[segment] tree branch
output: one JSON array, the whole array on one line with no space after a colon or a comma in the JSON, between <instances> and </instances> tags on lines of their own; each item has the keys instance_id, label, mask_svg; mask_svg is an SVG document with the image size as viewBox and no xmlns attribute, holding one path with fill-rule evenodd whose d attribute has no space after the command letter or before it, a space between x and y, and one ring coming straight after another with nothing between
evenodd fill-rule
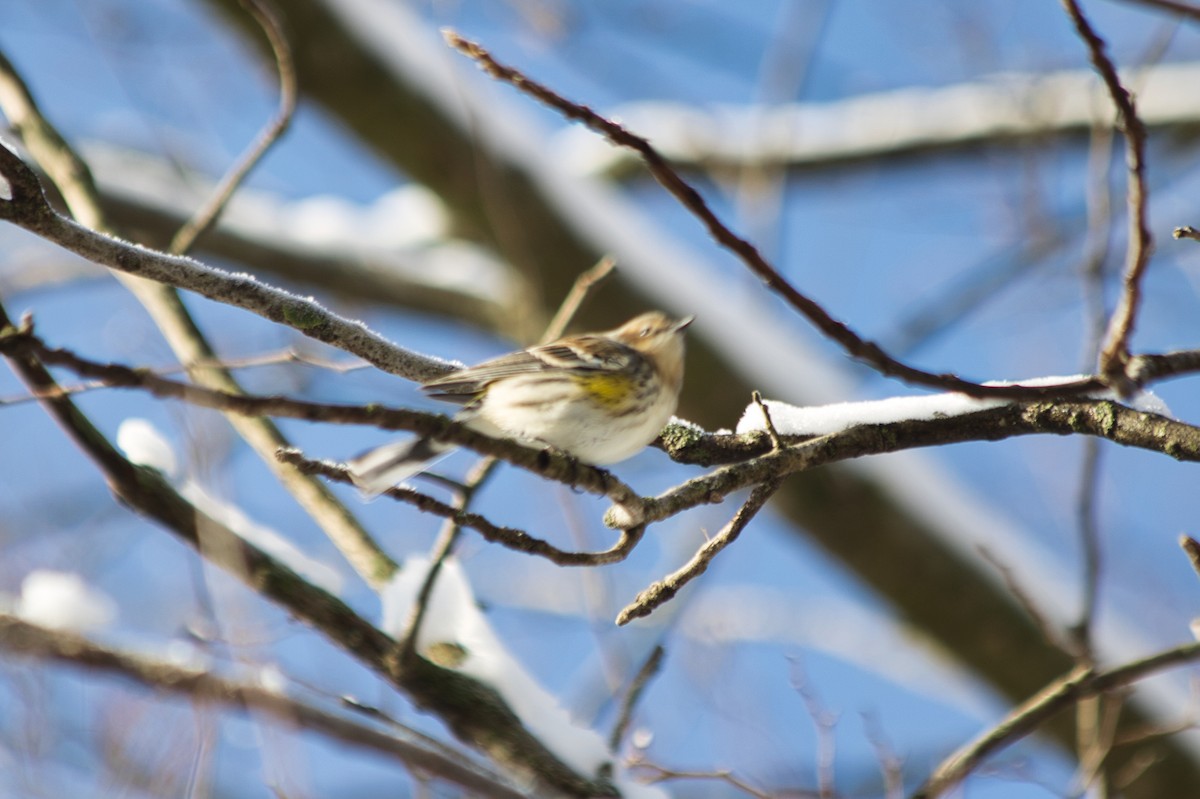
<instances>
[{"instance_id":1,"label":"tree branch","mask_svg":"<svg viewBox=\"0 0 1200 799\"><path fill-rule=\"evenodd\" d=\"M768 480L754 489L750 496L718 534L704 544L685 565L641 591L633 601L618 613L616 620L617 625L624 625L637 618L646 617L658 607L669 601L688 583L705 572L712 561L723 549L732 544L780 486L783 478L779 476Z\"/></svg>"},{"instance_id":2,"label":"tree branch","mask_svg":"<svg viewBox=\"0 0 1200 799\"><path fill-rule=\"evenodd\" d=\"M280 93L277 114L263 127L258 136L213 190L209 198L175 234L167 249L174 254L186 254L198 238L214 226L234 193L252 169L289 127L295 111L298 93L296 75L290 47L283 30L278 12L268 0L242 0L243 5L259 25L268 40L276 63L280 87Z\"/></svg>"},{"instance_id":3,"label":"tree branch","mask_svg":"<svg viewBox=\"0 0 1200 799\"><path fill-rule=\"evenodd\" d=\"M252 312L318 340L358 356L389 373L422 382L453 371L454 365L406 350L370 331L363 325L330 312L314 300L300 297L263 283L248 274L234 274L208 266L188 257L167 255L96 232L54 212L47 201L35 173L18 157L0 142L0 175L11 184L11 200L0 200L0 219L7 220L65 249L101 265L194 292L207 298Z\"/></svg>"},{"instance_id":4,"label":"tree branch","mask_svg":"<svg viewBox=\"0 0 1200 799\"><path fill-rule=\"evenodd\" d=\"M1051 684L1008 714L1004 720L945 760L913 795L913 799L932 799L953 788L993 753L1028 735L1054 714L1084 698L1098 695L1133 683L1158 671L1190 663L1200 658L1200 643L1190 643L1103 671L1085 668L1076 670Z\"/></svg>"},{"instance_id":5,"label":"tree branch","mask_svg":"<svg viewBox=\"0 0 1200 799\"><path fill-rule=\"evenodd\" d=\"M496 799L524 799L527 795L508 787L502 778L470 760L466 753L456 753L454 757L396 733L385 732L252 682L238 681L220 676L202 668L188 668L130 652L103 646L73 632L48 629L6 614L0 614L0 648L12 654L63 663L123 677L158 691L182 695L198 703L212 703L240 710L262 713L287 725L315 731L334 740L396 758L410 768L455 784L473 793Z\"/></svg>"},{"instance_id":6,"label":"tree branch","mask_svg":"<svg viewBox=\"0 0 1200 799\"><path fill-rule=\"evenodd\" d=\"M1121 83L1116 68L1107 54L1105 42L1094 30L1075 0L1062 0L1064 8L1087 47L1092 64L1100 75L1118 111L1118 126L1125 136L1128 174L1127 202L1129 218L1129 238L1123 282L1124 290L1109 322L1099 366L1101 373L1112 386L1124 394L1133 389L1126 374L1129 357L1129 344L1135 324L1141 297L1141 281L1154 246L1147 219L1148 194L1145 177L1145 156L1146 128L1137 114L1134 99Z\"/></svg>"}]
</instances>

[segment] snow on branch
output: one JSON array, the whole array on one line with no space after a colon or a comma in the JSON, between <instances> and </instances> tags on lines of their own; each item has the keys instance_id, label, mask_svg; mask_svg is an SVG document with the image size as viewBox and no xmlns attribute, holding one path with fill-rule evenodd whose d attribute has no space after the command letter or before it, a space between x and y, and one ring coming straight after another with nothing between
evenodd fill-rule
<instances>
[{"instance_id":1,"label":"snow on branch","mask_svg":"<svg viewBox=\"0 0 1200 799\"><path fill-rule=\"evenodd\" d=\"M1085 131L1112 119L1115 109L1102 83L1090 70L1066 70L1052 73L998 73L979 80L940 87L909 87L826 102L698 106L668 101L643 101L612 107L607 114L649 138L663 155L679 165L820 165L843 161L886 157L921 150ZM1138 114L1148 127L1193 125L1200 121L1200 96L1189 89L1200 82L1200 63L1179 63L1120 71L1123 84L1137 87ZM558 151L582 173L595 174L621 172L637 158L630 150L612 147L574 125L558 133Z\"/></svg>"}]
</instances>

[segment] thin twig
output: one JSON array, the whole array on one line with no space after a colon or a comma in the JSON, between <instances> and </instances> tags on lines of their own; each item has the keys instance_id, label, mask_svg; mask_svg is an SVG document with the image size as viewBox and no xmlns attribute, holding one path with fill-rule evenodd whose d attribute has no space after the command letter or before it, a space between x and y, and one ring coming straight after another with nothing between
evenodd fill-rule
<instances>
[{"instance_id":1,"label":"thin twig","mask_svg":"<svg viewBox=\"0 0 1200 799\"><path fill-rule=\"evenodd\" d=\"M870 713L862 713L862 719L866 738L874 750L880 767L884 785L883 799L904 799L904 788L903 761L888 740L878 717Z\"/></svg>"},{"instance_id":2,"label":"thin twig","mask_svg":"<svg viewBox=\"0 0 1200 799\"><path fill-rule=\"evenodd\" d=\"M1095 125L1092 130L1088 150L1087 233L1084 259L1080 273L1087 312L1086 357L1089 368L1099 357L1108 315L1104 287L1105 268L1111 245L1112 207L1109 175L1112 160L1113 136L1109 125ZM1100 546L1096 509L1101 454L1097 440L1089 438L1084 442L1076 504L1077 527L1083 559L1081 615L1070 631L1077 657L1091 662L1091 635L1099 584Z\"/></svg>"},{"instance_id":3,"label":"thin twig","mask_svg":"<svg viewBox=\"0 0 1200 799\"><path fill-rule=\"evenodd\" d=\"M621 703L620 711L609 738L609 750L615 753L620 747L632 723L634 710L647 687L660 670L665 654L665 648L660 644L654 647L632 680Z\"/></svg>"},{"instance_id":4,"label":"thin twig","mask_svg":"<svg viewBox=\"0 0 1200 799\"><path fill-rule=\"evenodd\" d=\"M175 234L168 247L168 251L175 254L183 254L189 251L196 240L215 224L230 199L247 175L288 128L294 115L298 95L296 75L290 46L284 33L277 9L267 0L241 0L243 6L259 25L268 39L276 63L280 86L278 110L252 143L214 189L209 198Z\"/></svg>"},{"instance_id":5,"label":"thin twig","mask_svg":"<svg viewBox=\"0 0 1200 799\"><path fill-rule=\"evenodd\" d=\"M1027 591L1023 587L1011 567L985 546L979 546L977 550L982 558L996 569L1009 592L1031 620L1043 637L1052 647L1066 651L1068 647L1059 634L1058 630L1050 622Z\"/></svg>"},{"instance_id":6,"label":"thin twig","mask_svg":"<svg viewBox=\"0 0 1200 799\"><path fill-rule=\"evenodd\" d=\"M459 514L465 513L473 497L491 475L499 462L496 458L485 457L476 464L464 482L458 500L458 515L447 517L432 550L429 567L416 597L403 633L398 642L402 657L410 658L418 654L418 640L422 622L429 607L434 588L444 562L452 553L459 537L463 526L458 518Z\"/></svg>"},{"instance_id":7,"label":"thin twig","mask_svg":"<svg viewBox=\"0 0 1200 799\"><path fill-rule=\"evenodd\" d=\"M782 446L780 434L776 428L768 408L758 390L752 391L752 400L759 408L763 416L766 429L772 445L772 451L778 451Z\"/></svg>"},{"instance_id":8,"label":"thin twig","mask_svg":"<svg viewBox=\"0 0 1200 799\"><path fill-rule=\"evenodd\" d=\"M935 374L911 367L891 357L877 344L862 338L845 324L831 316L824 308L791 285L762 255L752 243L732 231L714 212L696 189L688 183L646 139L603 117L588 107L569 100L511 67L498 62L481 46L447 29L442 32L450 45L472 59L493 78L506 82L559 112L608 138L613 144L631 149L638 153L655 179L691 213L700 220L717 243L734 253L772 290L776 292L826 336L843 347L848 354L884 374L913 384L940 388L978 397L998 397L1019 398L1076 396L1097 390L1100 381L1086 379L1053 386L985 386L948 374Z\"/></svg>"},{"instance_id":9,"label":"thin twig","mask_svg":"<svg viewBox=\"0 0 1200 799\"><path fill-rule=\"evenodd\" d=\"M1060 711L1086 697L1093 696L1132 684L1159 671L1190 663L1200 658L1200 643L1190 643L1103 671L1077 669L1050 684L1037 694L1012 711L998 724L961 748L940 764L930 777L913 795L914 799L932 799L950 790L994 753L1032 733L1045 721Z\"/></svg>"},{"instance_id":10,"label":"thin twig","mask_svg":"<svg viewBox=\"0 0 1200 799\"><path fill-rule=\"evenodd\" d=\"M548 325L541 339L541 343L548 343L561 337L583 303L594 289L603 283L614 271L617 261L611 256L604 256L592 267L579 275L576 279L570 291L561 304L554 317Z\"/></svg>"},{"instance_id":11,"label":"thin twig","mask_svg":"<svg viewBox=\"0 0 1200 799\"><path fill-rule=\"evenodd\" d=\"M783 477L774 477L755 487L750 496L733 517L717 535L702 546L687 564L648 587L638 594L634 601L620 611L615 622L619 625L624 625L637 618L645 617L658 607L673 598L686 584L706 571L713 559L725 548L736 540L744 529L780 486Z\"/></svg>"},{"instance_id":12,"label":"thin twig","mask_svg":"<svg viewBox=\"0 0 1200 799\"><path fill-rule=\"evenodd\" d=\"M327 370L340 374L366 368L370 366L360 361L338 361L320 358L314 355L302 352L291 346L275 352L236 358L224 358L196 363L198 367L223 369L229 371L241 370L288 364L299 364ZM60 385L61 396L71 396L113 387L102 381L92 381L73 385ZM138 367L158 376L167 376L186 371L187 367L176 363L157 367ZM0 397L0 407L37 402L39 398L26 394Z\"/></svg>"},{"instance_id":13,"label":"thin twig","mask_svg":"<svg viewBox=\"0 0 1200 799\"><path fill-rule=\"evenodd\" d=\"M462 526L475 530L485 540L522 553L542 557L557 565L571 567L597 566L613 564L624 560L642 539L645 527L641 526L621 531L618 541L609 549L593 552L579 552L563 550L520 529L496 525L480 514L464 510L407 487L397 486L386 491L382 494L411 505L423 512L457 521ZM345 467L324 461L305 459L296 449L278 452L278 457L311 474L318 474L331 480L351 484L351 479Z\"/></svg>"},{"instance_id":14,"label":"thin twig","mask_svg":"<svg viewBox=\"0 0 1200 799\"><path fill-rule=\"evenodd\" d=\"M1091 62L1101 77L1118 111L1118 126L1125 138L1128 174L1127 203L1129 219L1129 236L1123 280L1123 292L1109 323L1100 358L1100 371L1112 386L1123 392L1131 389L1125 372L1129 357L1129 344L1135 324L1141 297L1141 282L1153 248L1153 241L1147 218L1148 193L1145 176L1145 157L1146 129L1136 111L1135 101L1122 84L1116 68L1106 52L1105 42L1095 31L1075 0L1062 0L1065 10L1088 49Z\"/></svg>"},{"instance_id":15,"label":"thin twig","mask_svg":"<svg viewBox=\"0 0 1200 799\"><path fill-rule=\"evenodd\" d=\"M1191 226L1182 226L1174 229L1173 232L1173 237L1176 239L1189 239L1197 241L1200 241L1200 231Z\"/></svg>"},{"instance_id":16,"label":"thin twig","mask_svg":"<svg viewBox=\"0 0 1200 799\"><path fill-rule=\"evenodd\" d=\"M672 769L640 759L629 762L629 768L637 770L642 777L651 783L657 783L676 780L694 780L724 783L756 799L774 799L782 794L797 799L817 799L818 792L800 789L790 789L776 793L759 789L733 774L730 770L705 771Z\"/></svg>"},{"instance_id":17,"label":"thin twig","mask_svg":"<svg viewBox=\"0 0 1200 799\"><path fill-rule=\"evenodd\" d=\"M814 726L817 740L816 767L819 799L832 799L836 795L835 784L836 728L840 715L827 709L816 692L809 683L800 659L794 658L791 665L791 683L804 702L806 710Z\"/></svg>"}]
</instances>

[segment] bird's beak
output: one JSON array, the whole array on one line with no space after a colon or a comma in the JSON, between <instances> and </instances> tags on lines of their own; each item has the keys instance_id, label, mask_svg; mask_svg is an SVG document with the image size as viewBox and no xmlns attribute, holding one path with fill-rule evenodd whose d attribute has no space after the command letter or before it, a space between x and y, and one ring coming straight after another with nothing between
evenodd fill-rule
<instances>
[{"instance_id":1,"label":"bird's beak","mask_svg":"<svg viewBox=\"0 0 1200 799\"><path fill-rule=\"evenodd\" d=\"M695 317L694 315L689 315L676 322L674 328L673 327L674 332L678 332L686 328L694 321Z\"/></svg>"}]
</instances>

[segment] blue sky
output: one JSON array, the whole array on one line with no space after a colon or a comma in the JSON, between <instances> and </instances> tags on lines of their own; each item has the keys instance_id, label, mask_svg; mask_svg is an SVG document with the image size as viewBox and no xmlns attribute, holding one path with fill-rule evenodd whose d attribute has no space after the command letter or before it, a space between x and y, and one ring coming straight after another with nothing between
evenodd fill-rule
<instances>
[{"instance_id":1,"label":"blue sky","mask_svg":"<svg viewBox=\"0 0 1200 799\"><path fill-rule=\"evenodd\" d=\"M629 562L580 578L467 538L462 557L493 623L529 669L568 704L611 724L612 706L597 699L612 662L628 675L655 640L667 643L668 663L643 702L638 726L653 731L650 759L684 769L730 768L763 788L814 785L817 742L797 681L840 716L836 734L838 787L855 796L877 789L875 755L860 717L876 719L913 780L1006 708L990 691L958 672L877 597L768 510L680 602L646 627L613 629L610 610L682 560L735 510L731 502L665 522ZM914 310L936 304L985 270L1010 268L1039 224L1063 232L1063 241L982 303L964 322L910 350L916 364L983 380L1077 373L1086 363L1080 262L1086 227L1086 144L1079 137L1017 147L986 147L787 173L763 246L786 276L858 330L888 345ZM770 101L826 102L899 88L945 86L1001 73L1085 68L1085 53L1057 4L1042 2L690 2L514 2L441 2L417 6L430 31L450 25L564 93L605 113L633 100L669 100L702 106ZM48 115L73 142L133 148L218 175L275 108L273 76L198 2L162 0L10 0L0 7L0 46L28 79ZM271 661L323 694L361 693L416 724L438 729L321 641L221 577L203 569L165 534L115 507L94 470L33 404L0 406L0 438L14 455L0 463L0 517L15 520L1 534L0 592L18 593L22 575L35 567L79 571L118 600L121 618L112 640L164 642L194 622L209 591L226 614L252 619L235 629L254 660ZM1198 587L1174 540L1194 528L1197 506L1191 469L1160 455L1105 447L1099 506L1106 554L1101 620L1136 629L1139 645L1166 646L1186 639ZM1015 530L1074 596L1078 582L1075 498L1082 444L1078 439L1031 438L944 448L914 457L948 482L930 492L971 499L1000 528ZM98 391L82 396L81 405L110 434L128 416L147 416L184 450L196 478L347 575L346 600L373 619L379 602L216 415L126 392ZM0 290L11 314L32 309L43 336L93 357L154 366L172 357L132 298L106 276L12 292L4 283L62 256L8 226L0 228ZM1170 228L1191 222L1199 172L1187 143L1156 136L1151 143L1152 223L1159 243L1134 344L1139 351L1195 346L1196 243L1171 241ZM284 203L328 195L364 209L405 180L316 108L303 103L291 131L254 173L249 186ZM266 796L268 779L240 781L309 757L309 774L289 777L300 794L375 792L405 779L400 770L295 734L276 737L240 720L216 722L215 784L230 796ZM5 663L4 701L19 701L22 680L37 680L56 743L43 752L51 785L103 786L102 768L83 747L105 707L149 713L158 725L186 708L155 710L143 692L66 672ZM503 470L478 501L481 513L575 545L604 546L601 504L511 469ZM421 352L473 363L514 346L460 323L334 299L336 309ZM383 374L280 366L245 373L252 389L344 402L421 402L411 387ZM1087 9L1122 64L1141 58L1165 41L1167 62L1196 59L1200 37L1130 3L1089 3ZM729 256L714 251L699 225L645 177L624 182L620 195L659 231L706 254L729 297L762 291ZM1054 795L1070 780L1070 767L1051 745L1023 743L1001 759L1000 774L972 779L970 797ZM188 304L228 358L274 351L296 337L240 312L191 297ZM854 366L798 318L779 312L775 333L808 348L843 375L849 400L913 392ZM429 548L438 523L390 502L361 506L349 490L343 496L398 557ZM285 423L283 428L316 457L342 458L382 439L376 431ZM625 480L650 493L698 473L651 450L616 468ZM717 211L744 228L756 229L755 207L736 202L737 175L694 175ZM779 612L740 633L719 626L726 598ZM1177 417L1189 421L1200 411L1189 380L1163 384L1160 393ZM550 139L565 124L550 112L497 86ZM1114 156L1113 266L1124 249L1120 155ZM581 592L555 609L534 587ZM22 393L8 371L0 372L0 398ZM680 796L732 795L695 784L680 788ZM23 791L19 770L6 768L0 781Z\"/></svg>"}]
</instances>

